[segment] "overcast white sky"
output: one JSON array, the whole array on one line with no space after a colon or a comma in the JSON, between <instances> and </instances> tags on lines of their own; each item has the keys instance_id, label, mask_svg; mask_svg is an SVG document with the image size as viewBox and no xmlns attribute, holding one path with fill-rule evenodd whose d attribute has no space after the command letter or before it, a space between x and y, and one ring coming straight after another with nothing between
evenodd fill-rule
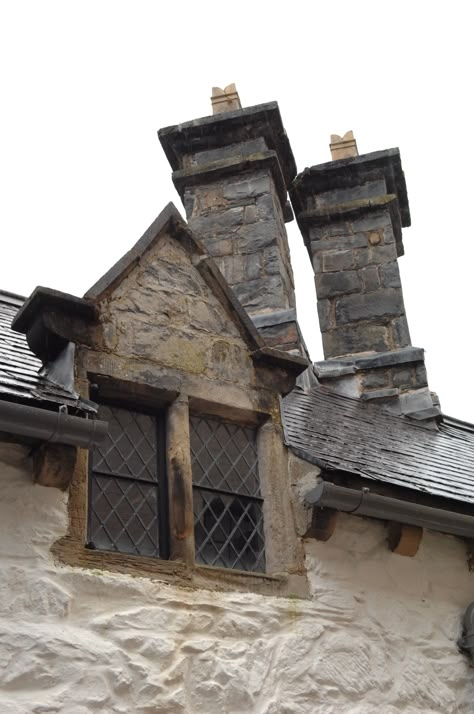
<instances>
[{"instance_id":1,"label":"overcast white sky","mask_svg":"<svg viewBox=\"0 0 474 714\"><path fill-rule=\"evenodd\" d=\"M407 313L414 346L425 347L431 389L439 393L444 412L474 422L474 381L472 367L472 323L474 251L472 173L474 156L472 91L473 53L471 6L469 2L301 1L291 3L241 0L237 3L97 0L0 0L0 155L1 237L0 288L27 295L39 284L82 295L142 234L169 200L183 210L170 178L170 169L155 133L158 128L210 114L210 88L236 82L244 107L277 99L299 169L329 160L329 135L354 130L360 153L399 146L406 175L413 226L404 230L405 256L400 260ZM299 317L313 360L322 358L311 267L295 222L288 227L297 287Z\"/></svg>"}]
</instances>

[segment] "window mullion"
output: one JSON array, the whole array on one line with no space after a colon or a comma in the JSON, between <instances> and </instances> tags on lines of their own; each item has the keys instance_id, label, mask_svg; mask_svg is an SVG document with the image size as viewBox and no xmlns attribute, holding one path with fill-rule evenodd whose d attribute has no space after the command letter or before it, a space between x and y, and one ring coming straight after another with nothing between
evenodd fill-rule
<instances>
[{"instance_id":1,"label":"window mullion","mask_svg":"<svg viewBox=\"0 0 474 714\"><path fill-rule=\"evenodd\" d=\"M189 426L189 403L186 395L180 395L169 407L167 411L167 424L166 433L167 445L166 449L168 484L169 520L170 548L170 558L174 560L180 560L191 566L194 564L194 525L192 479Z\"/></svg>"}]
</instances>

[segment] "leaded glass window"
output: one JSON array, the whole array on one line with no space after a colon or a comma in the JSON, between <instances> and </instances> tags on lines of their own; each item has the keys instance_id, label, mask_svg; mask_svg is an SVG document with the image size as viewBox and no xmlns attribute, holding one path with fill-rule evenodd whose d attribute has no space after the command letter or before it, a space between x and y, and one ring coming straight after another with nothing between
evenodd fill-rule
<instances>
[{"instance_id":1,"label":"leaded glass window","mask_svg":"<svg viewBox=\"0 0 474 714\"><path fill-rule=\"evenodd\" d=\"M252 571L265 571L265 566L263 522L263 500L261 496L256 443L256 430L210 418L192 416L190 420L190 436L192 463L196 561L203 564Z\"/></svg>"},{"instance_id":2,"label":"leaded glass window","mask_svg":"<svg viewBox=\"0 0 474 714\"><path fill-rule=\"evenodd\" d=\"M103 443L95 446L90 457L89 506L89 546L97 549L156 557L166 557L166 491L163 423L161 416L142 413L114 406L101 405L98 417L110 423L107 436Z\"/></svg>"}]
</instances>

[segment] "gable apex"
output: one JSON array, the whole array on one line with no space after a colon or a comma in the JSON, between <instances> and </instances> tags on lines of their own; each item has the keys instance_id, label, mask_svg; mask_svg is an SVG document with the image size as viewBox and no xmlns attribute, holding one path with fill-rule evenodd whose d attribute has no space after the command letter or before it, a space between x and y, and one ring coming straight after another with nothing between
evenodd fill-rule
<instances>
[{"instance_id":1,"label":"gable apex","mask_svg":"<svg viewBox=\"0 0 474 714\"><path fill-rule=\"evenodd\" d=\"M142 257L152 246L158 237L165 231L169 231L173 237L183 239L187 251L198 255L204 253L204 248L192 233L174 204L170 201L141 237L130 250L121 257L85 294L84 299L98 301L108 292L119 284L137 264Z\"/></svg>"}]
</instances>

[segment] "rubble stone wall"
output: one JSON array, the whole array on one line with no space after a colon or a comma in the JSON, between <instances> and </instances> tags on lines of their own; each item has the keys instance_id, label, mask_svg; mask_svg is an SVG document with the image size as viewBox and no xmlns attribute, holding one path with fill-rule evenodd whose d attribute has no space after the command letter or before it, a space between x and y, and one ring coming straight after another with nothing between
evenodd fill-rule
<instances>
[{"instance_id":1,"label":"rubble stone wall","mask_svg":"<svg viewBox=\"0 0 474 714\"><path fill-rule=\"evenodd\" d=\"M149 579L55 564L49 548L67 530L67 493L33 484L28 448L4 444L0 448L0 540L2 577L0 583L0 711L4 714L120 714L381 714L469 714L474 700L474 675L456 646L462 614L474 595L474 575L468 572L464 545L454 538L428 532L415 559L398 557L387 550L383 525L351 516L343 518L329 543L306 542L306 558L311 595L309 599L267 597L248 593L223 593L174 587ZM309 466L294 462L293 474L303 477Z\"/></svg>"}]
</instances>

